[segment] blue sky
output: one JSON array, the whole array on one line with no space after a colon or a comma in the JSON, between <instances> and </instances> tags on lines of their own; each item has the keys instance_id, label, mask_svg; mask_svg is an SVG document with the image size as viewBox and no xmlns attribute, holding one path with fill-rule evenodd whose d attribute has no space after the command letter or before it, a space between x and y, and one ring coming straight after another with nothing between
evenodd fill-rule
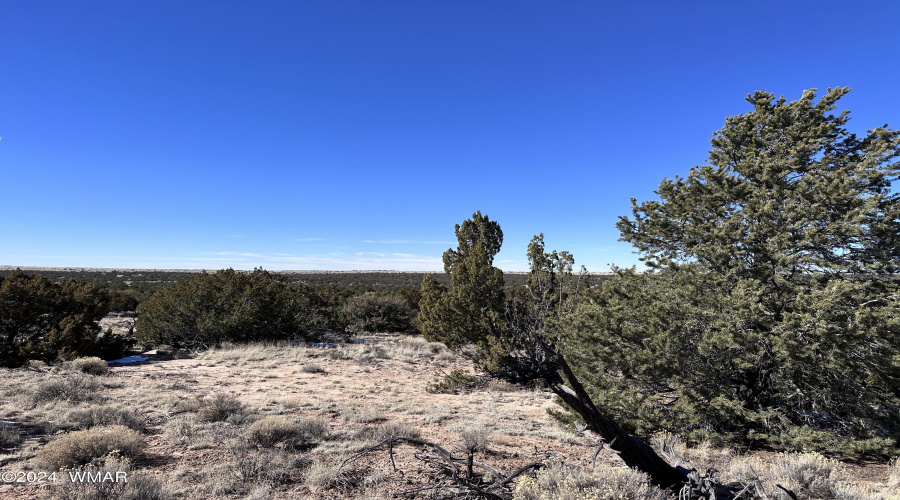
<instances>
[{"instance_id":1,"label":"blue sky","mask_svg":"<svg viewBox=\"0 0 900 500\"><path fill-rule=\"evenodd\" d=\"M548 249L568 250L592 272L638 263L629 245L618 241L617 216L630 213L630 197L648 200L659 182L705 162L711 137L727 117L750 110L744 96L760 88L795 100L804 89L849 86L854 90L840 104L852 111L850 129L857 132L887 123L899 127L900 2L676 2L380 1L361 2L33 1L0 4L0 265L168 268L441 270L441 253L454 244L453 227L479 209L501 224L506 238L496 262L504 270L525 270L525 247L534 234L544 232Z\"/></svg>"}]
</instances>

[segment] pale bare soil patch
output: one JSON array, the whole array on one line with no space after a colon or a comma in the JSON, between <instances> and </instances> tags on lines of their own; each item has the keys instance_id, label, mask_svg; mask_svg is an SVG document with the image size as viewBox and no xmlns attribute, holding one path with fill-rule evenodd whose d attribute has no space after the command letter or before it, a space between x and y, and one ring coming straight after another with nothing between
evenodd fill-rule
<instances>
[{"instance_id":1,"label":"pale bare soil patch","mask_svg":"<svg viewBox=\"0 0 900 500\"><path fill-rule=\"evenodd\" d=\"M531 462L549 460L588 467L622 466L616 455L604 451L594 459L597 444L552 420L545 410L556 405L549 391L494 382L466 394L429 394L424 389L437 375L457 369L471 371L471 366L439 345L408 337L381 336L366 344L350 344L335 348L251 345L211 350L186 360L160 356L141 364L114 366L105 375L93 375L66 368L41 367L0 371L0 471L48 471L48 462L84 469L85 456L105 454L104 445L118 435L126 437L131 448L96 462L97 470L126 470L139 486L99 496L59 485L0 484L1 499L60 498L173 498L196 499L221 498L392 498L392 494L430 484L439 468L421 458L426 449L407 445L394 447L393 464L387 450L375 450L340 468L345 459L390 436L415 437L438 444L461 457L465 446L475 449L475 458L507 474ZM711 449L688 450L696 463L715 468L737 480L748 474L749 463L771 489L787 466L775 467L778 456L762 454L746 457ZM900 466L839 464L835 479L871 496L848 495L843 498L900 498L889 493L900 486ZM71 457L52 442L76 432L69 440L87 443ZM837 465L811 459L800 466L821 471ZM431 492L423 490L408 496L426 499ZM132 443L137 435L144 445Z\"/></svg>"}]
</instances>

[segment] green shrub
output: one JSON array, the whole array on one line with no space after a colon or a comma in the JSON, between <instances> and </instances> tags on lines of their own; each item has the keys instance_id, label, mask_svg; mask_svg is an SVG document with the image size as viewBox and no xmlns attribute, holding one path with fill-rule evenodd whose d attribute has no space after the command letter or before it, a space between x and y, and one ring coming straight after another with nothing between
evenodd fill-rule
<instances>
[{"instance_id":1,"label":"green shrub","mask_svg":"<svg viewBox=\"0 0 900 500\"><path fill-rule=\"evenodd\" d=\"M0 276L0 366L20 366L30 359L48 361L69 359L79 356L107 356L119 354L125 346L125 341L119 337L111 335L99 335L101 330L97 322L109 312L108 295L96 285L74 280L60 281L55 283L38 274L26 274L17 269L7 276Z\"/></svg>"},{"instance_id":2,"label":"green shrub","mask_svg":"<svg viewBox=\"0 0 900 500\"><path fill-rule=\"evenodd\" d=\"M93 375L103 375L109 372L109 368L108 363L98 357L81 357L65 363L63 367L76 371Z\"/></svg>"},{"instance_id":3,"label":"green shrub","mask_svg":"<svg viewBox=\"0 0 900 500\"><path fill-rule=\"evenodd\" d=\"M426 392L430 393L453 394L458 394L465 391L472 390L479 386L482 382L481 378L474 375L470 375L465 371L461 369L455 369L450 374L437 378L431 383L426 386Z\"/></svg>"},{"instance_id":4,"label":"green shrub","mask_svg":"<svg viewBox=\"0 0 900 500\"><path fill-rule=\"evenodd\" d=\"M116 425L72 432L61 436L47 443L37 454L37 460L55 469L66 467L73 467L90 463L115 451L124 456L133 457L140 453L146 444L142 436L135 431L124 426Z\"/></svg>"},{"instance_id":5,"label":"green shrub","mask_svg":"<svg viewBox=\"0 0 900 500\"><path fill-rule=\"evenodd\" d=\"M371 332L382 332L393 333L397 332L410 333L415 332L414 322L417 311L406 298L399 294L391 292L370 292L364 294L351 297L346 301L340 309L340 317L347 326L347 330L356 334Z\"/></svg>"},{"instance_id":6,"label":"green shrub","mask_svg":"<svg viewBox=\"0 0 900 500\"><path fill-rule=\"evenodd\" d=\"M192 349L212 346L227 342L271 341L305 337L306 315L301 298L282 278L259 269L247 274L229 269L210 274L202 273L161 291L140 305L135 327L138 342L147 345L167 344Z\"/></svg>"},{"instance_id":7,"label":"green shrub","mask_svg":"<svg viewBox=\"0 0 900 500\"><path fill-rule=\"evenodd\" d=\"M517 482L514 494L514 500L580 500L584 499L601 500L670 500L670 495L651 484L647 475L633 469L623 468L599 467L588 469L551 461L546 467L538 472L535 478L522 478Z\"/></svg>"}]
</instances>

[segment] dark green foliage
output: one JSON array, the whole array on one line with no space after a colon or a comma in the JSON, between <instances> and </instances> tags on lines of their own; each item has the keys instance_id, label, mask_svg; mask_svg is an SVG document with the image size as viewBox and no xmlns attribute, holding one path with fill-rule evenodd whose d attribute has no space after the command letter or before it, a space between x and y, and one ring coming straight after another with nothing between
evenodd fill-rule
<instances>
[{"instance_id":1,"label":"dark green foliage","mask_svg":"<svg viewBox=\"0 0 900 500\"><path fill-rule=\"evenodd\" d=\"M123 347L123 342L113 335L102 335L97 322L106 315L109 309L109 296L95 285L73 280L53 282L38 274L26 274L17 270L0 279L0 365L17 367L29 359L53 361L83 356L107 356L119 354Z\"/></svg>"},{"instance_id":2,"label":"dark green foliage","mask_svg":"<svg viewBox=\"0 0 900 500\"><path fill-rule=\"evenodd\" d=\"M894 161L900 153L900 135L879 127L860 137L845 131L846 114L829 114L846 89L830 89L817 103L811 90L792 103L760 91L747 98L755 108L749 113L730 118L713 139L709 165L694 167L686 179L664 180L657 191L660 201L633 202L633 218L622 217L618 225L624 240L636 245L652 272L641 275L622 270L559 328L567 337L566 354L593 392L598 406L632 430L645 433L664 428L688 435L722 435L747 442L760 440L778 445L802 439L824 443L838 439L871 439L872 448L883 448L883 438L900 438L900 303L900 285L896 278L900 256L900 199L889 190L899 171Z\"/></svg>"},{"instance_id":3,"label":"dark green foliage","mask_svg":"<svg viewBox=\"0 0 900 500\"><path fill-rule=\"evenodd\" d=\"M372 292L354 296L346 300L340 310L341 319L346 325L347 330L353 333L376 332L393 332L410 333L415 331L414 321L417 311L407 298L395 292Z\"/></svg>"},{"instance_id":4,"label":"dark green foliage","mask_svg":"<svg viewBox=\"0 0 900 500\"><path fill-rule=\"evenodd\" d=\"M505 300L503 272L492 265L493 258L500 249L504 237L499 225L478 211L461 225L456 225L455 231L458 242L457 250L449 249L443 254L444 270L450 277L450 288L445 287L429 275L424 278L421 289L422 295L418 320L420 329L427 340L443 342L449 348L458 352L472 347L470 357L478 368L494 373L503 371L514 365L507 342L510 338L505 317Z\"/></svg>"},{"instance_id":5,"label":"dark green foliage","mask_svg":"<svg viewBox=\"0 0 900 500\"><path fill-rule=\"evenodd\" d=\"M310 298L299 293L278 277L260 269L248 274L228 269L211 274L201 273L188 280L180 282L158 293L141 305L135 328L138 342L149 345L170 344L178 347L195 348L213 346L225 341L234 342L265 341L304 338L309 320Z\"/></svg>"}]
</instances>

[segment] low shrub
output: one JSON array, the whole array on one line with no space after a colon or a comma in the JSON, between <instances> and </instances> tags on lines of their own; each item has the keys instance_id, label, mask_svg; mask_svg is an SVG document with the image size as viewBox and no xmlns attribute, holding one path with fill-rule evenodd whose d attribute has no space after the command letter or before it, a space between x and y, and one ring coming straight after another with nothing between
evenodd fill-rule
<instances>
[{"instance_id":1,"label":"low shrub","mask_svg":"<svg viewBox=\"0 0 900 500\"><path fill-rule=\"evenodd\" d=\"M108 427L99 427L86 430L76 431L63 435L47 443L37 454L38 461L46 464L54 469L84 465L106 456L115 451L126 457L135 456L142 451L146 444L143 437L135 431L124 426L117 425Z\"/></svg>"},{"instance_id":2,"label":"low shrub","mask_svg":"<svg viewBox=\"0 0 900 500\"><path fill-rule=\"evenodd\" d=\"M465 370L459 369L455 369L449 374L437 378L431 383L426 386L426 392L430 393L453 394L458 394L461 392L472 390L479 386L482 382L481 378L475 375L468 374Z\"/></svg>"},{"instance_id":3,"label":"low shrub","mask_svg":"<svg viewBox=\"0 0 900 500\"><path fill-rule=\"evenodd\" d=\"M844 498L841 494L840 487L850 479L843 465L838 461L826 458L817 453L790 454L786 453L779 456L770 466L768 472L770 479L795 493L808 498L827 499ZM775 491L776 498L790 499L785 491Z\"/></svg>"},{"instance_id":4,"label":"low shrub","mask_svg":"<svg viewBox=\"0 0 900 500\"><path fill-rule=\"evenodd\" d=\"M212 398L205 400L201 405L197 411L197 419L204 422L213 422L224 421L233 415L243 412L243 405L236 399L223 394L218 394Z\"/></svg>"},{"instance_id":5,"label":"low shrub","mask_svg":"<svg viewBox=\"0 0 900 500\"><path fill-rule=\"evenodd\" d=\"M580 500L589 498L599 500L670 500L669 494L650 483L647 475L636 470L625 468L597 467L593 469L587 469L554 461L538 472L535 478L523 478L518 481L514 493L514 500L542 500L546 499L563 500Z\"/></svg>"},{"instance_id":6,"label":"low shrub","mask_svg":"<svg viewBox=\"0 0 900 500\"><path fill-rule=\"evenodd\" d=\"M364 474L359 470L349 465L342 467L343 457L337 456L322 456L315 459L307 470L304 482L308 486L331 490L337 490L343 493L346 493L358 487L364 481Z\"/></svg>"},{"instance_id":7,"label":"low shrub","mask_svg":"<svg viewBox=\"0 0 900 500\"><path fill-rule=\"evenodd\" d=\"M326 373L326 370L319 365L314 363L304 363L300 368L301 371L305 373L317 374L321 374Z\"/></svg>"},{"instance_id":8,"label":"low shrub","mask_svg":"<svg viewBox=\"0 0 900 500\"><path fill-rule=\"evenodd\" d=\"M108 363L98 357L81 357L64 363L64 368L92 375L105 375L109 370Z\"/></svg>"},{"instance_id":9,"label":"low shrub","mask_svg":"<svg viewBox=\"0 0 900 500\"><path fill-rule=\"evenodd\" d=\"M134 410L113 405L101 405L83 409L74 410L68 414L66 419L80 429L87 429L95 427L118 425L124 426L140 432L144 432L146 425L146 420L134 411Z\"/></svg>"},{"instance_id":10,"label":"low shrub","mask_svg":"<svg viewBox=\"0 0 900 500\"><path fill-rule=\"evenodd\" d=\"M39 403L51 401L65 401L71 403L95 401L103 398L98 394L101 386L95 378L77 373L70 373L63 378L55 377L40 382L31 396L31 400L35 403Z\"/></svg>"},{"instance_id":11,"label":"low shrub","mask_svg":"<svg viewBox=\"0 0 900 500\"><path fill-rule=\"evenodd\" d=\"M298 422L294 422L282 416L267 416L251 424L244 433L245 439L254 444L265 447L270 447L281 443L286 447L292 448L307 445L319 440L327 434L327 423L321 419L303 419Z\"/></svg>"},{"instance_id":12,"label":"low shrub","mask_svg":"<svg viewBox=\"0 0 900 500\"><path fill-rule=\"evenodd\" d=\"M474 425L467 425L463 426L458 429L460 438L462 443L462 448L468 453L482 452L486 450L491 440L492 430L484 424L479 423Z\"/></svg>"}]
</instances>

